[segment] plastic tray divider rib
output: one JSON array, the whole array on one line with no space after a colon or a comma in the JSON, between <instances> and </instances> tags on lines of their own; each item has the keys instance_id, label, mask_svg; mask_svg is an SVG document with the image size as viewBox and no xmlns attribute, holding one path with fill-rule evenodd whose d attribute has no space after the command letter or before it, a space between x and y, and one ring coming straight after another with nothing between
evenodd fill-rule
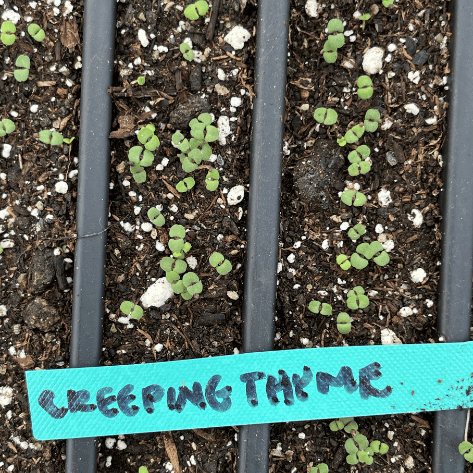
<instances>
[{"instance_id":1,"label":"plastic tray divider rib","mask_svg":"<svg viewBox=\"0 0 473 473\"><path fill-rule=\"evenodd\" d=\"M473 90L471 79L473 75L473 58L470 39L473 35L473 2L469 0L456 0L449 3L452 19L452 35L450 39L451 68L448 116L448 132L443 154L445 166L443 179L445 187L441 202L442 212L442 249L438 311L438 329L448 342L461 342L470 340L470 318L472 294L473 260ZM464 457L459 454L458 446L463 439L466 420L466 410L452 410L435 412L433 447L433 473L464 473Z\"/></svg>"},{"instance_id":2,"label":"plastic tray divider rib","mask_svg":"<svg viewBox=\"0 0 473 473\"><path fill-rule=\"evenodd\" d=\"M258 21L255 74L256 90L252 122L253 126L250 167L250 187L248 217L248 230L243 317L243 351L246 353L272 350L274 337L274 316L277 282L276 277L278 258L279 217L283 138L289 20L289 0L261 0L258 5ZM263 473L268 471L270 424L259 424L240 427L238 473Z\"/></svg>"},{"instance_id":3,"label":"plastic tray divider rib","mask_svg":"<svg viewBox=\"0 0 473 473\"><path fill-rule=\"evenodd\" d=\"M112 83L116 21L116 0L85 0L83 40L83 58L81 92L81 120L79 146L79 172L77 214L77 240L75 252L72 321L71 352L70 368L98 366L100 360L102 345L103 301L105 277L105 248L107 235L110 152L108 135L110 131L112 105L107 89ZM66 473L95 473L97 469L97 444L95 438L68 440L66 452Z\"/></svg>"}]
</instances>

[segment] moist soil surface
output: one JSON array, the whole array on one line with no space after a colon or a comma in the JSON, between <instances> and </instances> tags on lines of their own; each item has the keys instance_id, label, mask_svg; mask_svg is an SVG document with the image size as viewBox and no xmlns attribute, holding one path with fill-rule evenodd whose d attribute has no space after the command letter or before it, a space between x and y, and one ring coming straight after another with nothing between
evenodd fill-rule
<instances>
[{"instance_id":1,"label":"moist soil surface","mask_svg":"<svg viewBox=\"0 0 473 473\"><path fill-rule=\"evenodd\" d=\"M285 125L275 349L399 343L441 343L435 327L440 254L441 149L446 133L449 16L446 1L400 1L387 8L380 2L333 1L330 6L320 5L315 18L304 1L292 0ZM102 364L115 365L177 360L239 353L241 345L243 282L245 267L246 219L257 6L253 0L221 0L218 13L211 10L204 18L189 23L183 15L184 1L118 1L114 79L109 91L114 105L111 138L110 199ZM24 370L67 368L69 362L80 115L83 2L4 1L0 8L2 19L16 18L17 39L11 47L0 44L1 118L13 120L17 129L0 140L0 241L4 249L0 259L0 386L1 392L0 471L64 472L66 441L39 442L32 437ZM388 443L389 453L375 456L373 466L347 465L344 444L351 434L331 431L327 420L273 425L271 431L270 472L303 472L324 461L331 471L430 472L433 415L426 413L356 418L360 432L370 439ZM238 427L100 438L98 472L137 472L142 464L152 472L236 472ZM139 301L150 285L166 275L159 264L168 251L169 229L174 224L184 225L191 248L186 261L203 283L203 292L186 301L177 293L159 307L147 307L141 320L131 319L120 311L122 301ZM219 141L211 143L212 157L191 173L196 183L190 191L182 193L175 188L186 175L170 138L177 129L190 138L188 122L203 112L211 112L220 129ZM365 134L357 144L369 145L371 169L366 175L350 177L347 156L357 145L337 146L337 138L361 121L370 107L381 113L378 131ZM140 144L135 133L150 122L161 142L143 184L134 181L127 158L129 148ZM380 241L391 262L382 268L371 261L366 269L344 271L337 265L336 255L354 253L358 243ZM368 101L357 98L356 79L365 73L362 60L371 47L383 48L382 70L372 74L374 94ZM325 63L322 54L328 20L339 17L344 23L345 41L334 64ZM346 310L347 292L360 285L370 297L369 307L359 311ZM53 129L74 140L70 145L48 146L38 140L39 130ZM21 53L31 57L29 80L19 83L13 78L14 62ZM340 194L347 188L357 188L368 197L364 207L341 204ZM221 277L209 263L209 255L218 250L232 263L232 272ZM336 126L320 125L312 115L317 107L331 107L339 113ZM223 39L234 26L243 26L251 35L239 50ZM331 317L312 313L307 308L312 299L333 305ZM338 332L335 315L347 311L353 328L346 336ZM207 191L204 180L211 167L217 169L221 178L217 191ZM26 33L29 22L39 23L47 37L39 44ZM163 227L152 226L146 212L156 206L166 219ZM346 231L360 222L367 231L356 243L349 238ZM185 39L191 45L197 60L186 61L178 48ZM354 16L358 12L372 14L365 24ZM144 75L145 85L134 82Z\"/></svg>"}]
</instances>

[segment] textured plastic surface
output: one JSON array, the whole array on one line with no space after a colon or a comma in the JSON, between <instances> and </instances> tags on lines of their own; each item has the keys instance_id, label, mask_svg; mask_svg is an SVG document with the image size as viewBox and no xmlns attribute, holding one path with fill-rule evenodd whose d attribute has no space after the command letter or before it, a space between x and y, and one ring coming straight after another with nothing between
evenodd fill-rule
<instances>
[{"instance_id":1,"label":"textured plastic surface","mask_svg":"<svg viewBox=\"0 0 473 473\"><path fill-rule=\"evenodd\" d=\"M109 163L110 159L108 138L111 120L111 101L106 89L112 84L113 62L115 35L115 22L116 0L85 0L81 95L81 124L79 146L79 172L77 214L77 231L78 237L75 252L74 284L70 367L85 367L98 365L101 353L102 339L102 330L106 232L108 215ZM96 443L94 439L85 439L78 441L68 441L66 467L67 473L91 473L96 471Z\"/></svg>"},{"instance_id":2,"label":"textured plastic surface","mask_svg":"<svg viewBox=\"0 0 473 473\"><path fill-rule=\"evenodd\" d=\"M30 371L26 373L34 437L41 440L76 437L87 437L200 428L245 424L257 424L414 412L473 406L473 382L471 360L473 356L473 341L468 343L349 347L273 351L160 363L57 370ZM251 442L247 446L264 461L264 451L255 452ZM262 432L257 426L253 432Z\"/></svg>"},{"instance_id":3,"label":"textured plastic surface","mask_svg":"<svg viewBox=\"0 0 473 473\"><path fill-rule=\"evenodd\" d=\"M253 352L271 350L273 346L274 332L274 315L276 292L276 276L278 252L280 193L284 119L289 15L289 0L263 0L258 3L258 22L255 73L256 93L253 114L253 124L250 169L250 189L248 215L248 231L244 305L243 312L243 352ZM241 427L239 435L239 454L238 473L263 473L268 470L269 438L269 427L265 426Z\"/></svg>"},{"instance_id":4,"label":"textured plastic surface","mask_svg":"<svg viewBox=\"0 0 473 473\"><path fill-rule=\"evenodd\" d=\"M446 342L459 342L469 340L470 334L470 318L472 294L473 260L473 220L472 216L473 202L473 137L471 121L473 110L473 97L471 81L473 74L473 59L470 44L464 39L473 37L473 2L469 0L457 0L449 2L452 18L452 34L449 46L451 54L450 61L451 75L448 82L450 86L448 116L448 130L446 143L443 150L445 191L442 200L442 258L438 312L438 325L440 333L445 336ZM466 420L466 410L435 413L433 457L433 473L464 473L464 457L458 453L458 446L463 439Z\"/></svg>"}]
</instances>

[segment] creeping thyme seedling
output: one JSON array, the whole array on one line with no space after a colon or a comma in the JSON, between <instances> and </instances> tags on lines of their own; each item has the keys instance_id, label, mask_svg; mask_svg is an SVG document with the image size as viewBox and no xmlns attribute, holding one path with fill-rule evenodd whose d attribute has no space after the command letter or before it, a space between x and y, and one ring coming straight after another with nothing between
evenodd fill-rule
<instances>
[{"instance_id":1,"label":"creeping thyme seedling","mask_svg":"<svg viewBox=\"0 0 473 473\"><path fill-rule=\"evenodd\" d=\"M371 14L370 16L369 12L358 17L359 18L357 19L362 21L362 30L366 29L365 28L365 22L371 18Z\"/></svg>"},{"instance_id":2,"label":"creeping thyme seedling","mask_svg":"<svg viewBox=\"0 0 473 473\"><path fill-rule=\"evenodd\" d=\"M174 259L169 257L165 257L160 261L160 266L166 273L169 272L173 271L177 273L177 274L181 274L185 272L187 269L187 264L185 261L178 259Z\"/></svg>"},{"instance_id":3,"label":"creeping thyme seedling","mask_svg":"<svg viewBox=\"0 0 473 473\"><path fill-rule=\"evenodd\" d=\"M165 219L161 212L155 207L153 207L149 209L147 214L149 219L150 219L153 224L159 227L163 226L165 222Z\"/></svg>"},{"instance_id":4,"label":"creeping thyme seedling","mask_svg":"<svg viewBox=\"0 0 473 473\"><path fill-rule=\"evenodd\" d=\"M12 45L15 41L16 37L14 33L16 32L16 27L14 23L10 21L5 21L3 22L2 22L0 30L1 30L1 34L0 38L3 44L7 46L8 46Z\"/></svg>"},{"instance_id":5,"label":"creeping thyme seedling","mask_svg":"<svg viewBox=\"0 0 473 473\"><path fill-rule=\"evenodd\" d=\"M149 166L153 163L154 157L152 153L148 150L143 150L143 147L139 146L135 146L130 149L128 155L129 162L131 163L130 170L132 173L134 179L136 183L141 183L145 182L146 178L146 172L143 168Z\"/></svg>"},{"instance_id":6,"label":"creeping thyme seedling","mask_svg":"<svg viewBox=\"0 0 473 473\"><path fill-rule=\"evenodd\" d=\"M342 334L348 334L351 330L351 321L350 317L347 313L343 312L341 312L337 317L337 327L338 331Z\"/></svg>"},{"instance_id":7,"label":"creeping thyme seedling","mask_svg":"<svg viewBox=\"0 0 473 473\"><path fill-rule=\"evenodd\" d=\"M325 125L332 125L337 121L338 115L336 111L330 108L319 107L315 111L313 115L315 120L320 123L322 123Z\"/></svg>"},{"instance_id":8,"label":"creeping thyme seedling","mask_svg":"<svg viewBox=\"0 0 473 473\"><path fill-rule=\"evenodd\" d=\"M168 242L168 246L172 253L179 253L182 249L184 245L185 232L185 228L181 225L174 224L171 228L169 232L169 236L170 238Z\"/></svg>"},{"instance_id":9,"label":"creeping thyme seedling","mask_svg":"<svg viewBox=\"0 0 473 473\"><path fill-rule=\"evenodd\" d=\"M373 93L372 81L369 76L363 75L364 76L360 76L357 80L357 84L358 88L357 93L360 98L364 100L372 97Z\"/></svg>"},{"instance_id":10,"label":"creeping thyme seedling","mask_svg":"<svg viewBox=\"0 0 473 473\"><path fill-rule=\"evenodd\" d=\"M366 113L365 115L364 124L366 131L373 133L377 130L379 121L381 117L379 111L375 109L369 109Z\"/></svg>"},{"instance_id":11,"label":"creeping thyme seedling","mask_svg":"<svg viewBox=\"0 0 473 473\"><path fill-rule=\"evenodd\" d=\"M145 466L141 466L139 469L139 472L137 473L149 473L147 468Z\"/></svg>"},{"instance_id":12,"label":"creeping thyme seedling","mask_svg":"<svg viewBox=\"0 0 473 473\"><path fill-rule=\"evenodd\" d=\"M473 444L467 441L464 441L460 443L459 447L459 451L464 457L468 462L473 463Z\"/></svg>"},{"instance_id":13,"label":"creeping thyme seedling","mask_svg":"<svg viewBox=\"0 0 473 473\"><path fill-rule=\"evenodd\" d=\"M30 60L28 56L24 55L19 55L15 63L16 67L20 68L14 70L14 75L15 79L19 82L23 82L27 80L29 75L30 65Z\"/></svg>"},{"instance_id":14,"label":"creeping thyme seedling","mask_svg":"<svg viewBox=\"0 0 473 473\"><path fill-rule=\"evenodd\" d=\"M346 458L347 463L351 465L355 465L359 462L369 465L373 464L373 450L369 447L369 443L367 439L363 434L357 433L354 438L348 439L345 444L345 449L349 454Z\"/></svg>"},{"instance_id":15,"label":"creeping thyme seedling","mask_svg":"<svg viewBox=\"0 0 473 473\"><path fill-rule=\"evenodd\" d=\"M43 130L39 132L39 140L46 144L57 146L62 145L64 140L63 136L61 133L54 131L47 130Z\"/></svg>"},{"instance_id":16,"label":"creeping thyme seedling","mask_svg":"<svg viewBox=\"0 0 473 473\"><path fill-rule=\"evenodd\" d=\"M141 86L145 84L145 77L143 76L141 76L137 78L136 82Z\"/></svg>"},{"instance_id":17,"label":"creeping thyme seedling","mask_svg":"<svg viewBox=\"0 0 473 473\"><path fill-rule=\"evenodd\" d=\"M193 188L195 184L195 180L191 177L187 177L182 180L176 185L176 189L180 192L184 193Z\"/></svg>"},{"instance_id":18,"label":"creeping thyme seedling","mask_svg":"<svg viewBox=\"0 0 473 473\"><path fill-rule=\"evenodd\" d=\"M0 254L4 253L3 252L3 248L1 244L0 245Z\"/></svg>"},{"instance_id":19,"label":"creeping thyme seedling","mask_svg":"<svg viewBox=\"0 0 473 473\"><path fill-rule=\"evenodd\" d=\"M140 129L138 136L138 140L144 145L147 150L154 151L160 146L160 141L158 137L154 134L155 128L153 124L148 124Z\"/></svg>"},{"instance_id":20,"label":"creeping thyme seedling","mask_svg":"<svg viewBox=\"0 0 473 473\"><path fill-rule=\"evenodd\" d=\"M218 139L219 135L219 131L216 127L211 125L212 121L212 116L208 113L201 113L197 119L193 119L189 124L191 128L191 134L194 138L208 142L212 142Z\"/></svg>"},{"instance_id":21,"label":"creeping thyme seedling","mask_svg":"<svg viewBox=\"0 0 473 473\"><path fill-rule=\"evenodd\" d=\"M209 7L208 3L204 0L199 0L194 3L189 5L184 11L184 15L189 19L192 20L196 20L201 16L205 15L208 11Z\"/></svg>"},{"instance_id":22,"label":"creeping thyme seedling","mask_svg":"<svg viewBox=\"0 0 473 473\"><path fill-rule=\"evenodd\" d=\"M357 191L353 189L347 189L342 193L341 198L342 202L349 206L356 206L354 207L362 206L365 204L367 199L365 195L361 192Z\"/></svg>"},{"instance_id":23,"label":"creeping thyme seedling","mask_svg":"<svg viewBox=\"0 0 473 473\"><path fill-rule=\"evenodd\" d=\"M214 169L213 169L207 173L205 181L207 190L211 191L215 191L218 187L219 183L219 174L218 170Z\"/></svg>"},{"instance_id":24,"label":"creeping thyme seedling","mask_svg":"<svg viewBox=\"0 0 473 473\"><path fill-rule=\"evenodd\" d=\"M356 253L353 254L350 260L352 265L358 269L362 269L367 266L368 262L367 260L371 259L380 266L384 266L389 263L390 259L386 251L385 252L382 245L379 241L375 241L369 244L367 243L362 243L357 246Z\"/></svg>"},{"instance_id":25,"label":"creeping thyme seedling","mask_svg":"<svg viewBox=\"0 0 473 473\"><path fill-rule=\"evenodd\" d=\"M336 259L337 263L341 268L341 269L346 270L350 269L351 265L351 263L348 257L349 256L347 256L343 254L339 254Z\"/></svg>"},{"instance_id":26,"label":"creeping thyme seedling","mask_svg":"<svg viewBox=\"0 0 473 473\"><path fill-rule=\"evenodd\" d=\"M193 60L195 56L194 53L188 43L183 42L180 46L180 50L183 55L184 58L189 61Z\"/></svg>"},{"instance_id":27,"label":"creeping thyme seedling","mask_svg":"<svg viewBox=\"0 0 473 473\"><path fill-rule=\"evenodd\" d=\"M345 41L343 33L344 29L342 21L339 19L331 19L328 24L327 29L330 36L330 40L333 46L340 49L344 45Z\"/></svg>"},{"instance_id":28,"label":"creeping thyme seedling","mask_svg":"<svg viewBox=\"0 0 473 473\"><path fill-rule=\"evenodd\" d=\"M353 253L350 258L350 262L352 266L359 270L363 269L368 265L368 261L364 258L358 253Z\"/></svg>"},{"instance_id":29,"label":"creeping thyme seedling","mask_svg":"<svg viewBox=\"0 0 473 473\"><path fill-rule=\"evenodd\" d=\"M120 310L126 315L137 320L141 319L143 315L143 309L138 305L133 302L129 301L123 301L120 306Z\"/></svg>"},{"instance_id":30,"label":"creeping thyme seedling","mask_svg":"<svg viewBox=\"0 0 473 473\"><path fill-rule=\"evenodd\" d=\"M214 252L209 258L209 262L212 267L216 268L217 272L222 275L226 275L227 274L232 270L232 266L230 262L226 259L224 257L221 253L217 252Z\"/></svg>"},{"instance_id":31,"label":"creeping thyme seedling","mask_svg":"<svg viewBox=\"0 0 473 473\"><path fill-rule=\"evenodd\" d=\"M9 119L4 119L0 121L0 137L2 137L14 131L15 130L15 126L14 122Z\"/></svg>"},{"instance_id":32,"label":"creeping thyme seedling","mask_svg":"<svg viewBox=\"0 0 473 473\"><path fill-rule=\"evenodd\" d=\"M346 431L345 432L349 433L353 430L357 431L358 427L357 423L355 422L353 417L348 417L350 418L341 418L337 420L332 421L329 426L331 430L335 432L343 429Z\"/></svg>"},{"instance_id":33,"label":"creeping thyme seedling","mask_svg":"<svg viewBox=\"0 0 473 473\"><path fill-rule=\"evenodd\" d=\"M201 293L203 289L203 286L198 277L196 273L191 272L187 272L182 278L183 284L189 294L193 295L196 294Z\"/></svg>"},{"instance_id":34,"label":"creeping thyme seedling","mask_svg":"<svg viewBox=\"0 0 473 473\"><path fill-rule=\"evenodd\" d=\"M329 471L327 464L323 463L321 463L316 466L311 468L311 469L310 473L328 473Z\"/></svg>"},{"instance_id":35,"label":"creeping thyme seedling","mask_svg":"<svg viewBox=\"0 0 473 473\"><path fill-rule=\"evenodd\" d=\"M366 227L361 224L357 224L349 230L348 233L349 238L350 238L355 241L359 239L360 237L366 233Z\"/></svg>"},{"instance_id":36,"label":"creeping thyme seedling","mask_svg":"<svg viewBox=\"0 0 473 473\"><path fill-rule=\"evenodd\" d=\"M45 39L45 32L38 24L32 23L28 26L28 32L36 41L41 42Z\"/></svg>"},{"instance_id":37,"label":"creeping thyme seedling","mask_svg":"<svg viewBox=\"0 0 473 473\"><path fill-rule=\"evenodd\" d=\"M318 301L311 301L309 304L308 309L312 312L316 314L327 315L331 315L332 313L332 306L329 304L325 303L321 303Z\"/></svg>"},{"instance_id":38,"label":"creeping thyme seedling","mask_svg":"<svg viewBox=\"0 0 473 473\"><path fill-rule=\"evenodd\" d=\"M332 42L330 36L329 39L324 43L323 50L323 56L326 62L330 64L336 62L338 54L337 52L337 48Z\"/></svg>"},{"instance_id":39,"label":"creeping thyme seedling","mask_svg":"<svg viewBox=\"0 0 473 473\"><path fill-rule=\"evenodd\" d=\"M348 291L347 304L348 308L355 310L366 308L369 304L369 298L365 294L364 290L361 286L357 286L353 290Z\"/></svg>"},{"instance_id":40,"label":"creeping thyme seedling","mask_svg":"<svg viewBox=\"0 0 473 473\"><path fill-rule=\"evenodd\" d=\"M389 446L388 445L377 440L370 442L370 447L373 451L375 453L384 454L388 452L389 448Z\"/></svg>"},{"instance_id":41,"label":"creeping thyme seedling","mask_svg":"<svg viewBox=\"0 0 473 473\"><path fill-rule=\"evenodd\" d=\"M394 0L382 0L383 6L387 8L391 6L394 2Z\"/></svg>"},{"instance_id":42,"label":"creeping thyme seedling","mask_svg":"<svg viewBox=\"0 0 473 473\"><path fill-rule=\"evenodd\" d=\"M348 143L352 144L356 142L363 136L364 132L364 127L362 124L358 124L349 129L342 138L337 139L337 143L341 146L345 146Z\"/></svg>"}]
</instances>

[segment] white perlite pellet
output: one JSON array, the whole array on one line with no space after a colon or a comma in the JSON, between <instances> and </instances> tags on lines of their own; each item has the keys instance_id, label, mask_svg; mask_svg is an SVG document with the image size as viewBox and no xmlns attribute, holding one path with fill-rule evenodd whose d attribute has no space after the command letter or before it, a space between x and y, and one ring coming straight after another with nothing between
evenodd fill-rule
<instances>
[{"instance_id":1,"label":"white perlite pellet","mask_svg":"<svg viewBox=\"0 0 473 473\"><path fill-rule=\"evenodd\" d=\"M368 74L376 74L381 72L382 68L382 61L384 53L383 49L379 47L372 47L364 54L362 66L364 71Z\"/></svg>"},{"instance_id":2,"label":"white perlite pellet","mask_svg":"<svg viewBox=\"0 0 473 473\"><path fill-rule=\"evenodd\" d=\"M11 387L5 386L0 386L0 406L4 407L8 405L12 402L13 396L13 390Z\"/></svg>"},{"instance_id":3,"label":"white perlite pellet","mask_svg":"<svg viewBox=\"0 0 473 473\"><path fill-rule=\"evenodd\" d=\"M224 38L225 42L227 42L233 49L238 50L243 48L246 41L251 37L251 33L247 30L241 26L235 26Z\"/></svg>"},{"instance_id":4,"label":"white perlite pellet","mask_svg":"<svg viewBox=\"0 0 473 473\"><path fill-rule=\"evenodd\" d=\"M147 37L146 33L143 29L139 29L138 34L138 38L140 42L143 47L147 47L149 45L149 41Z\"/></svg>"},{"instance_id":5,"label":"white perlite pellet","mask_svg":"<svg viewBox=\"0 0 473 473\"><path fill-rule=\"evenodd\" d=\"M384 207L384 206L388 206L392 201L391 195L390 191L383 188L378 193L378 200L380 204Z\"/></svg>"},{"instance_id":6,"label":"white perlite pellet","mask_svg":"<svg viewBox=\"0 0 473 473\"><path fill-rule=\"evenodd\" d=\"M308 16L315 18L318 16L318 9L319 5L317 0L307 0L306 4L305 5L305 10Z\"/></svg>"},{"instance_id":7,"label":"white perlite pellet","mask_svg":"<svg viewBox=\"0 0 473 473\"><path fill-rule=\"evenodd\" d=\"M417 268L419 269L414 270L410 273L410 277L413 282L416 283L420 283L425 279L427 275L425 271L421 268Z\"/></svg>"},{"instance_id":8,"label":"white perlite pellet","mask_svg":"<svg viewBox=\"0 0 473 473\"><path fill-rule=\"evenodd\" d=\"M63 181L60 181L55 184L55 188L56 192L62 194L66 194L68 191L68 186L67 182Z\"/></svg>"},{"instance_id":9,"label":"white perlite pellet","mask_svg":"<svg viewBox=\"0 0 473 473\"><path fill-rule=\"evenodd\" d=\"M381 330L381 341L382 345L402 344L401 340L397 337L397 335L390 329L386 328Z\"/></svg>"},{"instance_id":10,"label":"white perlite pellet","mask_svg":"<svg viewBox=\"0 0 473 473\"><path fill-rule=\"evenodd\" d=\"M423 222L423 217L422 213L418 210L417 209L413 209L408 217L409 220L412 221L413 225L417 228L421 226Z\"/></svg>"},{"instance_id":11,"label":"white perlite pellet","mask_svg":"<svg viewBox=\"0 0 473 473\"><path fill-rule=\"evenodd\" d=\"M241 185L236 186L232 187L228 193L227 198L228 205L235 205L239 203L243 200L244 196L244 187Z\"/></svg>"},{"instance_id":12,"label":"white perlite pellet","mask_svg":"<svg viewBox=\"0 0 473 473\"><path fill-rule=\"evenodd\" d=\"M153 284L148 288L146 292L142 295L141 300L144 308L148 308L152 306L158 308L165 304L168 299L173 296L174 293L171 285L166 278L160 278Z\"/></svg>"}]
</instances>

